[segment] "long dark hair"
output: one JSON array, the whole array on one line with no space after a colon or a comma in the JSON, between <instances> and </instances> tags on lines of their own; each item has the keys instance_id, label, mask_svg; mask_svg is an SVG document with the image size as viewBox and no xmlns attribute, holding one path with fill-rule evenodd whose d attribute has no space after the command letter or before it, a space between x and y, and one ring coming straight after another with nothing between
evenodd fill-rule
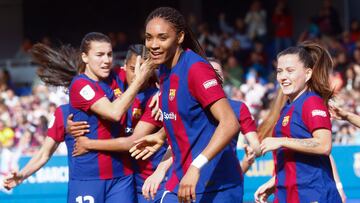
<instances>
[{"instance_id":1,"label":"long dark hair","mask_svg":"<svg viewBox=\"0 0 360 203\"><path fill-rule=\"evenodd\" d=\"M106 42L111 43L110 39L105 35L101 33L95 32L87 33L82 40L80 47L80 51L68 45L64 45L57 49L48 46L40 43L34 45L31 50L31 54L33 62L39 66L37 73L42 81L49 85L56 86L61 86L68 87L72 81L73 77L80 73L84 72L85 68L85 64L81 58L81 53L85 53L87 54L90 48L90 43L93 41L102 42Z\"/></svg>"},{"instance_id":2,"label":"long dark hair","mask_svg":"<svg viewBox=\"0 0 360 203\"><path fill-rule=\"evenodd\" d=\"M184 50L189 49L193 50L193 51L201 56L205 59L206 59L205 53L200 44L195 37L192 31L188 25L187 24L184 17L180 12L173 8L169 7L159 7L151 12L148 16L145 22L145 28L148 23L151 20L158 17L163 19L170 23L174 27L177 34L181 32L182 31L185 33L184 40L181 46Z\"/></svg>"}]
</instances>

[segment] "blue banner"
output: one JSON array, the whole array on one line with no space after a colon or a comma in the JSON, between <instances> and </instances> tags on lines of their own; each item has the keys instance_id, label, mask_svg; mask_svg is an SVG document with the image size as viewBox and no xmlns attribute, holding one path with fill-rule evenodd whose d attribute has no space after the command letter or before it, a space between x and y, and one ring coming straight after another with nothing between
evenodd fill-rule
<instances>
[{"instance_id":1,"label":"blue banner","mask_svg":"<svg viewBox=\"0 0 360 203\"><path fill-rule=\"evenodd\" d=\"M44 202L61 203L66 202L67 192L68 173L67 160L67 156L54 156L44 167L13 190L9 192L0 191L0 202L13 203L24 203L22 202L33 203ZM360 146L333 146L332 154L336 162L338 170L345 192L347 196L348 202L360 202ZM244 202L253 202L253 195L257 188L268 180L272 176L274 165L271 153L268 153L264 156L258 158L246 174L244 180ZM22 157L20 160L20 169L31 159L28 157ZM244 152L243 150L238 150L238 156L240 160L242 159Z\"/></svg>"}]
</instances>

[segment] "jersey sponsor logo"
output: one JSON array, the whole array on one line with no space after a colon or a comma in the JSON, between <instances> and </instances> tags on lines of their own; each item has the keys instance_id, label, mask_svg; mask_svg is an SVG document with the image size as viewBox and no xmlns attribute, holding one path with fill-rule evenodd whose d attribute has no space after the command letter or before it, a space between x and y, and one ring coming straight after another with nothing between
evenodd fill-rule
<instances>
[{"instance_id":1,"label":"jersey sponsor logo","mask_svg":"<svg viewBox=\"0 0 360 203\"><path fill-rule=\"evenodd\" d=\"M119 97L122 93L120 89L119 88L115 88L117 89L114 89L114 93L115 97Z\"/></svg>"},{"instance_id":2,"label":"jersey sponsor logo","mask_svg":"<svg viewBox=\"0 0 360 203\"><path fill-rule=\"evenodd\" d=\"M170 89L169 94L169 100L171 101L175 98L176 94L176 89Z\"/></svg>"},{"instance_id":3,"label":"jersey sponsor logo","mask_svg":"<svg viewBox=\"0 0 360 203\"><path fill-rule=\"evenodd\" d=\"M48 127L48 129L52 128L55 122L55 116L53 115L52 114L49 120Z\"/></svg>"},{"instance_id":4,"label":"jersey sponsor logo","mask_svg":"<svg viewBox=\"0 0 360 203\"><path fill-rule=\"evenodd\" d=\"M134 108L132 114L133 118L138 119L139 119L142 113L141 109L137 108Z\"/></svg>"},{"instance_id":5,"label":"jersey sponsor logo","mask_svg":"<svg viewBox=\"0 0 360 203\"><path fill-rule=\"evenodd\" d=\"M166 120L176 120L176 118L177 118L175 113L173 112L168 113L164 112L163 113L163 119Z\"/></svg>"},{"instance_id":6,"label":"jersey sponsor logo","mask_svg":"<svg viewBox=\"0 0 360 203\"><path fill-rule=\"evenodd\" d=\"M210 79L212 80L208 80L203 83L204 88L207 89L214 86L218 85L218 83L216 79Z\"/></svg>"},{"instance_id":7,"label":"jersey sponsor logo","mask_svg":"<svg viewBox=\"0 0 360 203\"><path fill-rule=\"evenodd\" d=\"M290 116L286 116L283 118L282 125L282 126L286 126L289 122Z\"/></svg>"},{"instance_id":8,"label":"jersey sponsor logo","mask_svg":"<svg viewBox=\"0 0 360 203\"><path fill-rule=\"evenodd\" d=\"M95 91L89 86L91 85L87 85L85 86L80 90L80 94L84 99L88 101L94 98L95 96Z\"/></svg>"},{"instance_id":9,"label":"jersey sponsor logo","mask_svg":"<svg viewBox=\"0 0 360 203\"><path fill-rule=\"evenodd\" d=\"M316 109L312 111L312 117L319 116L323 117L327 117L327 115L325 111Z\"/></svg>"}]
</instances>

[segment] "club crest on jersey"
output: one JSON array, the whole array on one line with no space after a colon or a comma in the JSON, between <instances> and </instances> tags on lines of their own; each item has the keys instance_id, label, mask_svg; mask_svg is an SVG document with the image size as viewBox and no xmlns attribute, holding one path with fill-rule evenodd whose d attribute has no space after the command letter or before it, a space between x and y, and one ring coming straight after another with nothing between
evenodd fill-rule
<instances>
[{"instance_id":1,"label":"club crest on jersey","mask_svg":"<svg viewBox=\"0 0 360 203\"><path fill-rule=\"evenodd\" d=\"M283 118L282 125L282 126L286 126L289 122L290 116L286 116Z\"/></svg>"},{"instance_id":2,"label":"club crest on jersey","mask_svg":"<svg viewBox=\"0 0 360 203\"><path fill-rule=\"evenodd\" d=\"M119 97L122 93L120 89L119 88L115 88L117 89L114 89L114 93L115 97Z\"/></svg>"},{"instance_id":3,"label":"club crest on jersey","mask_svg":"<svg viewBox=\"0 0 360 203\"><path fill-rule=\"evenodd\" d=\"M169 100L172 101L173 101L174 97L175 99L176 93L176 89L170 89L169 94Z\"/></svg>"},{"instance_id":4,"label":"club crest on jersey","mask_svg":"<svg viewBox=\"0 0 360 203\"><path fill-rule=\"evenodd\" d=\"M137 108L134 108L132 114L133 118L138 119L139 119L142 113L141 109Z\"/></svg>"}]
</instances>

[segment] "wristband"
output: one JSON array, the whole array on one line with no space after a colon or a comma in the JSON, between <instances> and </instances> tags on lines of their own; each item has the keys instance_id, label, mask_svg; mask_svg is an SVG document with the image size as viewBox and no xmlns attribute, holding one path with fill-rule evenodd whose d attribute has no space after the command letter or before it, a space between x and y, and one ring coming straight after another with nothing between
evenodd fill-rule
<instances>
[{"instance_id":1,"label":"wristband","mask_svg":"<svg viewBox=\"0 0 360 203\"><path fill-rule=\"evenodd\" d=\"M343 186L341 182L336 182L336 187L338 190L343 189Z\"/></svg>"},{"instance_id":2,"label":"wristband","mask_svg":"<svg viewBox=\"0 0 360 203\"><path fill-rule=\"evenodd\" d=\"M198 155L192 162L191 165L195 166L196 168L201 169L209 160L203 155L202 154Z\"/></svg>"}]
</instances>

